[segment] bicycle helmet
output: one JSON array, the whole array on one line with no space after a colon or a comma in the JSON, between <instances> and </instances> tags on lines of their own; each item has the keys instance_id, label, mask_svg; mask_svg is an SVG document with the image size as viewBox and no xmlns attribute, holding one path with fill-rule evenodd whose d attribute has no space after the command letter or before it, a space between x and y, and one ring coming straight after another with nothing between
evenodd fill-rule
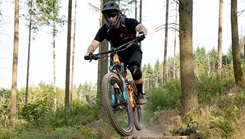
<instances>
[{"instance_id":1,"label":"bicycle helmet","mask_svg":"<svg viewBox=\"0 0 245 139\"><path fill-rule=\"evenodd\" d=\"M103 7L102 9L102 13L106 22L106 24L107 24L109 28L115 28L120 21L121 19L121 10L116 2L112 1L108 1L110 2L106 2ZM109 13L111 12L115 12L117 13L117 17L116 22L112 23L109 22L105 15L108 13Z\"/></svg>"}]
</instances>

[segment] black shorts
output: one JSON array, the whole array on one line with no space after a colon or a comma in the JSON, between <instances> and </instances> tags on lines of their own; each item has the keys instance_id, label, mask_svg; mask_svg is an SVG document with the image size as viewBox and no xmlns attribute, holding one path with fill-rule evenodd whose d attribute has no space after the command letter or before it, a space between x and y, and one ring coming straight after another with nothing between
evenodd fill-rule
<instances>
[{"instance_id":1,"label":"black shorts","mask_svg":"<svg viewBox=\"0 0 245 139\"><path fill-rule=\"evenodd\" d=\"M134 47L134 48L127 51L120 52L118 55L119 55L121 62L123 62L126 68L127 67L129 69L136 65L137 66L140 68L141 67L142 57L143 52L142 51L140 47Z\"/></svg>"}]
</instances>

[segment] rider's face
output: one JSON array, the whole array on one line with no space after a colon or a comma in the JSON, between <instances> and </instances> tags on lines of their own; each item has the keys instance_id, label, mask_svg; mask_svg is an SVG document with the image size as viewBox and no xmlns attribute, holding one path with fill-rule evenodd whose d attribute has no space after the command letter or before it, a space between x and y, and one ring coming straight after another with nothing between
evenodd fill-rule
<instances>
[{"instance_id":1,"label":"rider's face","mask_svg":"<svg viewBox=\"0 0 245 139\"><path fill-rule=\"evenodd\" d=\"M112 23L116 22L117 17L117 13L115 12L110 12L112 13L108 13L105 15L107 19L110 23Z\"/></svg>"}]
</instances>

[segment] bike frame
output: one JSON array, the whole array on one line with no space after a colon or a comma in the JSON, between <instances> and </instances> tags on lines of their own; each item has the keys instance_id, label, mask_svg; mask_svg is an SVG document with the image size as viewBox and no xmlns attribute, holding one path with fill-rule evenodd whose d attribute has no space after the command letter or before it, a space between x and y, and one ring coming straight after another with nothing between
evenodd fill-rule
<instances>
[{"instance_id":1,"label":"bike frame","mask_svg":"<svg viewBox=\"0 0 245 139\"><path fill-rule=\"evenodd\" d=\"M123 84L123 96L125 100L127 99L127 95L124 93L127 93L129 97L130 105L131 103L132 108L135 108L136 107L134 103L134 101L133 94L135 90L134 90L132 86L128 84L128 82L127 73L125 73L124 68L124 63L120 61L119 57L116 52L113 56L112 65L110 66L110 70L108 71L116 73L119 77L121 80Z\"/></svg>"}]
</instances>

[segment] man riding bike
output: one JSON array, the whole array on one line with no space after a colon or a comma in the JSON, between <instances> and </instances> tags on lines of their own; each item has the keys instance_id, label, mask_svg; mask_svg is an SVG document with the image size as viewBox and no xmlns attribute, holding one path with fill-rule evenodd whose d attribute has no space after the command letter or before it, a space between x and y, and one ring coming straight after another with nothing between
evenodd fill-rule
<instances>
[{"instance_id":1,"label":"man riding bike","mask_svg":"<svg viewBox=\"0 0 245 139\"><path fill-rule=\"evenodd\" d=\"M87 52L84 57L86 59L90 59L93 53L104 39L105 39L110 42L111 46L116 48L117 47L129 41L134 39L136 36L137 32L145 36L147 34L147 30L145 26L137 21L136 19L131 18L127 18L122 14L121 10L116 2L112 1L110 1L105 3L102 9L102 13L106 22L98 31L94 39L87 49ZM145 97L144 96L143 89L142 72L141 67L142 55L143 53L139 45L140 44L135 44L135 47L131 47L125 50L118 53L120 59L130 71L132 75L135 85L136 83L137 90L139 94L138 98L140 104L145 104L147 101Z\"/></svg>"}]
</instances>

